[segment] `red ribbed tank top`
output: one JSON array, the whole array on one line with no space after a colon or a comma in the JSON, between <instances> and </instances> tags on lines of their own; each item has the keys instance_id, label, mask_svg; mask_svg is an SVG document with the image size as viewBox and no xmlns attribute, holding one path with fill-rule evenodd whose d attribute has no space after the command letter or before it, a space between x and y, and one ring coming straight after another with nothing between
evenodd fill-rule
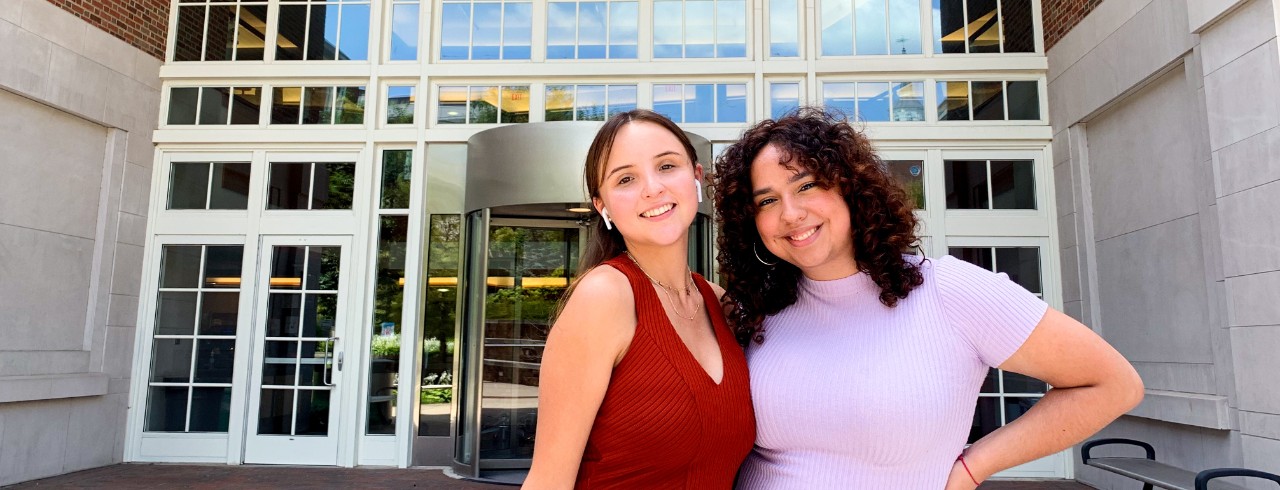
<instances>
[{"instance_id":1,"label":"red ribbed tank top","mask_svg":"<svg viewBox=\"0 0 1280 490\"><path fill-rule=\"evenodd\" d=\"M726 324L714 292L702 277L694 273L694 281L702 296L718 342L724 366L721 384L714 383L678 336L647 276L624 254L604 262L627 275L635 298L637 320L635 335L622 361L615 368L591 430L576 482L578 489L643 488L680 489L731 489L737 470L754 445L755 423L744 354Z\"/></svg>"}]
</instances>

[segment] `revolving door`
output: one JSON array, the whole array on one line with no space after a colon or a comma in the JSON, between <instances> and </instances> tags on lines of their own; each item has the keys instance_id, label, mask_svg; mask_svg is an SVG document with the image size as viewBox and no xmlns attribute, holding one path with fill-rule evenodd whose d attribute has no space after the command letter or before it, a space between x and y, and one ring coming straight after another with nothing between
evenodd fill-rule
<instances>
[{"instance_id":1,"label":"revolving door","mask_svg":"<svg viewBox=\"0 0 1280 490\"><path fill-rule=\"evenodd\" d=\"M581 173L585 154L599 124L557 122L500 127L476 134L468 143L466 210L463 242L465 253L461 280L459 380L456 401L456 436L453 469L460 476L519 483L529 467L536 438L538 390L541 357L554 311L576 275L579 257L589 238L590 205L586 203ZM689 259L692 270L707 275L711 266L710 205L705 203L691 228ZM710 144L704 139L690 134L702 162L710 154Z\"/></svg>"}]
</instances>

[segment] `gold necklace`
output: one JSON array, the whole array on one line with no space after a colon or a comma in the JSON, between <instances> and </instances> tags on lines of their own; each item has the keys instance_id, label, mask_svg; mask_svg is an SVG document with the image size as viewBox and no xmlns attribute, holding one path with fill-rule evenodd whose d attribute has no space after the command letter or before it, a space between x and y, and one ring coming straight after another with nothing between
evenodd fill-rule
<instances>
[{"instance_id":1,"label":"gold necklace","mask_svg":"<svg viewBox=\"0 0 1280 490\"><path fill-rule=\"evenodd\" d=\"M672 287L666 285L649 275L630 252L626 251L627 255L642 273L651 281L660 287L667 296L673 310L677 316L686 320L692 321L701 310L702 302L698 302L695 306L694 310L689 316L685 316L677 306L672 295ZM685 290L685 296L689 296L694 286L691 274L686 268L687 285L688 289Z\"/></svg>"}]
</instances>

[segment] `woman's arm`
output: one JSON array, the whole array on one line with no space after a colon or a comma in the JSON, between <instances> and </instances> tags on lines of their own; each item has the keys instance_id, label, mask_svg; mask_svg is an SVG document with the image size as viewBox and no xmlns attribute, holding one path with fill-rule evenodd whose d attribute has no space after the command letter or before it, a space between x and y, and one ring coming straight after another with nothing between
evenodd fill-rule
<instances>
[{"instance_id":1,"label":"woman's arm","mask_svg":"<svg viewBox=\"0 0 1280 490\"><path fill-rule=\"evenodd\" d=\"M1125 358L1087 327L1050 307L1024 343L1000 368L1040 379L1054 387L1033 408L1013 422L983 437L965 451L964 461L979 483L999 471L1061 451L1095 433L1139 403L1143 396L1143 384L1137 373ZM968 490L976 487L963 466L958 461L953 466L947 490Z\"/></svg>"},{"instance_id":2,"label":"woman's arm","mask_svg":"<svg viewBox=\"0 0 1280 490\"><path fill-rule=\"evenodd\" d=\"M634 334L636 322L633 296L625 275L611 267L598 267L583 277L575 287L549 334L541 363L539 394L539 410L532 466L523 488L532 489L570 489L574 486L577 473L591 428L606 391L613 367L620 361Z\"/></svg>"}]
</instances>

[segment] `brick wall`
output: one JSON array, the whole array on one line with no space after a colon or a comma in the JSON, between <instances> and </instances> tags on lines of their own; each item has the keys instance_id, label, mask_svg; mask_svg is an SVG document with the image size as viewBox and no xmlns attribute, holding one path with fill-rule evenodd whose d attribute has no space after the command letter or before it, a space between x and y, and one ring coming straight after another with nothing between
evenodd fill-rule
<instances>
[{"instance_id":1,"label":"brick wall","mask_svg":"<svg viewBox=\"0 0 1280 490\"><path fill-rule=\"evenodd\" d=\"M102 30L159 59L163 59L165 46L170 4L170 0L47 0Z\"/></svg>"},{"instance_id":2,"label":"brick wall","mask_svg":"<svg viewBox=\"0 0 1280 490\"><path fill-rule=\"evenodd\" d=\"M1096 7L1104 0L1042 0L1042 8L1045 48L1046 52L1073 28Z\"/></svg>"}]
</instances>

